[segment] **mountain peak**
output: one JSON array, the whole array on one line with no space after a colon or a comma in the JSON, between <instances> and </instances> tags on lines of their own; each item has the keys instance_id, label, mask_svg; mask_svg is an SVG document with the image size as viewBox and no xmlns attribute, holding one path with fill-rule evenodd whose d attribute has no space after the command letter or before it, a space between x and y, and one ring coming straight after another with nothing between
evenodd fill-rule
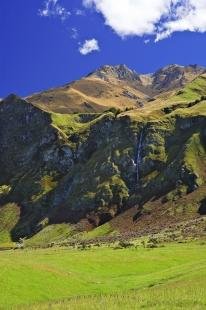
<instances>
[{"instance_id":1,"label":"mountain peak","mask_svg":"<svg viewBox=\"0 0 206 310\"><path fill-rule=\"evenodd\" d=\"M186 85L205 72L205 68L195 65L182 66L177 64L172 64L164 67L158 70L154 73L146 74L138 74L136 71L129 68L124 64L117 65L105 65L81 79L61 87L55 88L27 97L28 101L41 108L58 113L83 112L99 112L114 107L121 109L132 108L141 105L151 99L154 99L161 94L171 91L178 90Z\"/></svg>"},{"instance_id":2,"label":"mountain peak","mask_svg":"<svg viewBox=\"0 0 206 310\"><path fill-rule=\"evenodd\" d=\"M194 73L201 74L205 71L205 67L200 66L196 64L190 64L185 66L177 64L171 64L157 70L153 75L154 76L160 73L160 72L164 72L166 74L170 74L172 72L179 72L184 74L185 73L189 72Z\"/></svg>"},{"instance_id":3,"label":"mountain peak","mask_svg":"<svg viewBox=\"0 0 206 310\"><path fill-rule=\"evenodd\" d=\"M89 75L90 76L94 76L102 79L108 81L112 78L119 80L128 81L130 82L135 81L140 81L140 79L139 75L136 71L129 68L124 64L119 64L121 65L110 66L112 65L105 65L101 67L94 72Z\"/></svg>"},{"instance_id":4,"label":"mountain peak","mask_svg":"<svg viewBox=\"0 0 206 310\"><path fill-rule=\"evenodd\" d=\"M13 103L11 104L16 103L23 100L18 96L17 95L12 93L13 94L8 95L3 101L5 103Z\"/></svg>"},{"instance_id":5,"label":"mountain peak","mask_svg":"<svg viewBox=\"0 0 206 310\"><path fill-rule=\"evenodd\" d=\"M157 90L163 90L172 89L176 88L181 87L186 83L191 81L197 76L205 72L205 68L197 65L193 65L183 66L176 64L172 64L167 66L166 66L156 71L153 75L153 88Z\"/></svg>"}]
</instances>

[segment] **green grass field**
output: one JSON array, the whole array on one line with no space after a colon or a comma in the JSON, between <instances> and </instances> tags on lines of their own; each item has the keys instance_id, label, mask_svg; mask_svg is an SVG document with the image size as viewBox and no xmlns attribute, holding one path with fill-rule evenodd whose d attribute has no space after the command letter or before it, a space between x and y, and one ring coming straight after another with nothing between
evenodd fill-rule
<instances>
[{"instance_id":1,"label":"green grass field","mask_svg":"<svg viewBox=\"0 0 206 310\"><path fill-rule=\"evenodd\" d=\"M206 309L206 244L198 242L195 243L170 244L163 247L151 249L143 248L115 249L106 247L94 248L87 250L54 249L22 250L0 252L0 309L143 309Z\"/></svg>"}]
</instances>

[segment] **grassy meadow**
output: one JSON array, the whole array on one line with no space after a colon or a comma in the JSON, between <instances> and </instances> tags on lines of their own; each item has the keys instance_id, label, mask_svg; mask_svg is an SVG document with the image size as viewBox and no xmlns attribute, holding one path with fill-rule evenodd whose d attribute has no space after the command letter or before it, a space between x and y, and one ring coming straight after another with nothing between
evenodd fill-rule
<instances>
[{"instance_id":1,"label":"grassy meadow","mask_svg":"<svg viewBox=\"0 0 206 310\"><path fill-rule=\"evenodd\" d=\"M156 248L133 247L124 249L115 249L111 247L103 247L80 250L61 248L42 249L30 250L30 249L0 252L0 309L143 309L206 309L206 244L201 242L175 243Z\"/></svg>"}]
</instances>

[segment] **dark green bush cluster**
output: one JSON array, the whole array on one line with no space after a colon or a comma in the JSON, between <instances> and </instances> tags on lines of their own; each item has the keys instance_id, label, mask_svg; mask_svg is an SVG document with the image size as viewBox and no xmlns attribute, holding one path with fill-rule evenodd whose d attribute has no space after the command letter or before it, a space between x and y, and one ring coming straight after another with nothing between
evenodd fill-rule
<instances>
[{"instance_id":1,"label":"dark green bush cluster","mask_svg":"<svg viewBox=\"0 0 206 310\"><path fill-rule=\"evenodd\" d=\"M133 247L134 245L128 241L123 240L119 241L119 242L115 248L116 249L123 249Z\"/></svg>"}]
</instances>

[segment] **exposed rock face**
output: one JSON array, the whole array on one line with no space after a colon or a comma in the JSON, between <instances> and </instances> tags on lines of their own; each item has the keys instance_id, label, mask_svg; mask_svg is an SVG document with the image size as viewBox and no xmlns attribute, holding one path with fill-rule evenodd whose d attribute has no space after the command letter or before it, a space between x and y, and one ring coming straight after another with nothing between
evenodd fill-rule
<instances>
[{"instance_id":1,"label":"exposed rock face","mask_svg":"<svg viewBox=\"0 0 206 310\"><path fill-rule=\"evenodd\" d=\"M205 68L197 66L189 66L185 67L177 65L171 65L158 70L157 72L153 74L152 79L153 77L152 85L151 87L156 91L164 92L163 91L182 87L188 82L192 81L195 77L205 72Z\"/></svg>"},{"instance_id":2,"label":"exposed rock face","mask_svg":"<svg viewBox=\"0 0 206 310\"><path fill-rule=\"evenodd\" d=\"M36 197L43 195L44 177L47 176L47 181L51 186L55 184L54 180L60 175L62 176L67 173L73 165L73 154L70 148L60 139L58 131L51 125L51 119L50 115L42 111L23 100L13 95L11 95L4 100L0 105L0 165L1 169L0 182L1 185L9 185L11 189L8 196L4 195L0 197L0 201L2 204L10 200L18 202L21 207L26 206L23 213L27 213L27 206L29 210L29 205L35 204ZM32 225L30 229L32 230Z\"/></svg>"},{"instance_id":3,"label":"exposed rock face","mask_svg":"<svg viewBox=\"0 0 206 310\"><path fill-rule=\"evenodd\" d=\"M49 126L50 124L50 120L49 115L41 111L17 97L11 95L2 102L0 108L0 141L1 145L0 150L0 160L1 172L0 181L6 183L11 179L29 167L39 162L41 156L41 152L45 147L54 144L56 139L56 134L53 128Z\"/></svg>"},{"instance_id":4,"label":"exposed rock face","mask_svg":"<svg viewBox=\"0 0 206 310\"><path fill-rule=\"evenodd\" d=\"M129 69L126 65L122 65L112 66L107 65L102 67L90 75L98 77L107 81L110 81L111 77L112 78L123 81L130 82L136 82L141 83L141 81L139 75L136 71Z\"/></svg>"},{"instance_id":5,"label":"exposed rock face","mask_svg":"<svg viewBox=\"0 0 206 310\"><path fill-rule=\"evenodd\" d=\"M186 105L173 109L172 105L166 114L161 107L154 113L146 110L145 115L140 114L138 109L118 114L114 111L98 114L74 114L62 115L45 112L25 101L13 95L0 102L0 205L3 206L7 203L16 203L21 209L20 220L12 230L13 239L17 240L21 237L30 236L42 229L44 223L76 223L85 217L94 226L100 225L133 206L138 206L139 216L145 204L156 199L164 201L174 200L177 205L179 198L193 192L206 183L206 105L204 99L199 99L191 105ZM120 78L124 78L125 68L120 67L115 72ZM174 79L168 74L168 80ZM175 76L180 74L178 68Z\"/></svg>"},{"instance_id":6,"label":"exposed rock face","mask_svg":"<svg viewBox=\"0 0 206 310\"><path fill-rule=\"evenodd\" d=\"M139 74L135 71L130 69L124 65L119 65L117 66L104 66L99 69L89 76L95 76L105 80L106 81L111 81L111 79L116 79L128 83L132 83L133 87L139 87L146 92L162 92L173 89L179 88L183 86L188 82L192 81L196 77L204 73L206 68L195 65L185 66L187 67L176 65L171 65L164 67L152 74Z\"/></svg>"},{"instance_id":7,"label":"exposed rock face","mask_svg":"<svg viewBox=\"0 0 206 310\"><path fill-rule=\"evenodd\" d=\"M67 172L72 165L73 154L69 147L60 142L58 131L51 125L51 119L50 115L42 111L23 100L13 95L11 95L2 102L0 106L0 139L1 143L0 154L0 164L2 173L0 177L1 182L6 182L17 175L33 167L39 166L57 170L61 172Z\"/></svg>"}]
</instances>

